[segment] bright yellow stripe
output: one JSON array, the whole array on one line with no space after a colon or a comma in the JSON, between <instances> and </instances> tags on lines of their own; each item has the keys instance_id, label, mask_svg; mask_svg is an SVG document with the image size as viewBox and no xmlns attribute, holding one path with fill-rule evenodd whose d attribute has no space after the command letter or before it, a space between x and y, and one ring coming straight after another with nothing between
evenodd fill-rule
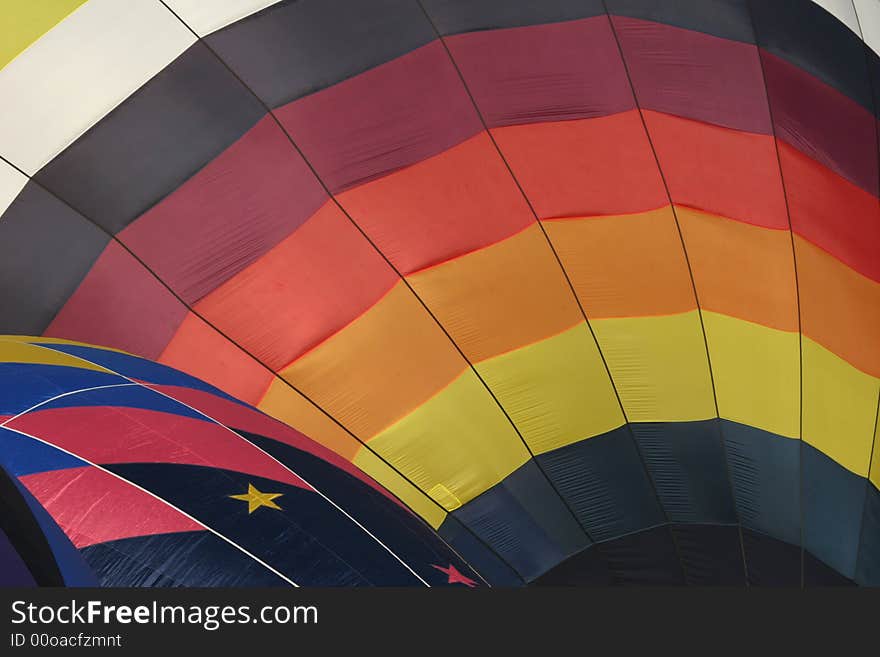
<instances>
[{"instance_id":1,"label":"bright yellow stripe","mask_svg":"<svg viewBox=\"0 0 880 657\"><path fill-rule=\"evenodd\" d=\"M4 0L0 5L0 68L5 66L28 47L62 20L69 14L85 2L85 0Z\"/></svg>"},{"instance_id":2,"label":"bright yellow stripe","mask_svg":"<svg viewBox=\"0 0 880 657\"><path fill-rule=\"evenodd\" d=\"M868 475L880 383L876 378L862 372L810 339L803 338L803 439L844 467L862 477Z\"/></svg>"},{"instance_id":3,"label":"bright yellow stripe","mask_svg":"<svg viewBox=\"0 0 880 657\"><path fill-rule=\"evenodd\" d=\"M8 341L5 336L0 338L0 362L15 363L26 363L55 365L72 367L103 372L110 372L107 369L87 362L76 357L52 350L32 345L19 341Z\"/></svg>"},{"instance_id":4,"label":"bright yellow stripe","mask_svg":"<svg viewBox=\"0 0 880 657\"><path fill-rule=\"evenodd\" d=\"M607 362L628 418L632 422L670 422L708 419L716 416L704 343L697 311L668 316L595 320L592 324Z\"/></svg>"},{"instance_id":5,"label":"bright yellow stripe","mask_svg":"<svg viewBox=\"0 0 880 657\"><path fill-rule=\"evenodd\" d=\"M471 370L467 370L450 385L411 413L369 441L372 448L422 490L429 493L449 511L465 503L499 482L529 459L528 452L507 419Z\"/></svg>"},{"instance_id":6,"label":"bright yellow stripe","mask_svg":"<svg viewBox=\"0 0 880 657\"><path fill-rule=\"evenodd\" d=\"M791 438L799 438L799 342L797 333L782 331L711 312L704 312L703 317L711 360L718 404L721 417Z\"/></svg>"},{"instance_id":7,"label":"bright yellow stripe","mask_svg":"<svg viewBox=\"0 0 880 657\"><path fill-rule=\"evenodd\" d=\"M596 344L584 322L558 335L480 363L476 368L515 423L534 453L543 453L606 432L623 424L624 419Z\"/></svg>"}]
</instances>

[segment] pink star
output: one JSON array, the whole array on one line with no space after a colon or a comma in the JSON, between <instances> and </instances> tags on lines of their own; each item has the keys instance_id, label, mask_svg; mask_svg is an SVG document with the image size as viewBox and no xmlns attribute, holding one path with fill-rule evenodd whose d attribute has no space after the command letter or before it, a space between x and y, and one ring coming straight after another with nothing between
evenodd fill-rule
<instances>
[{"instance_id":1,"label":"pink star","mask_svg":"<svg viewBox=\"0 0 880 657\"><path fill-rule=\"evenodd\" d=\"M462 574L454 565L450 564L448 568L444 568L438 565L432 564L432 567L448 575L448 583L451 584L460 583L470 587L476 586L476 582Z\"/></svg>"}]
</instances>

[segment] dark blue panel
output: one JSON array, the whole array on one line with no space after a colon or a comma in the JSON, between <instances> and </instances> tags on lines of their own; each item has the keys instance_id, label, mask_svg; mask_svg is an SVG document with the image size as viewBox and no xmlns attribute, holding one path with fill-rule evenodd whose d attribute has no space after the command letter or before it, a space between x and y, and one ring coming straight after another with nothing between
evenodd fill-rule
<instances>
[{"instance_id":1,"label":"dark blue panel","mask_svg":"<svg viewBox=\"0 0 880 657\"><path fill-rule=\"evenodd\" d=\"M126 383L124 379L115 375L82 368L40 364L0 363L0 415L14 415L55 396L67 392L96 386Z\"/></svg>"},{"instance_id":2,"label":"dark blue panel","mask_svg":"<svg viewBox=\"0 0 880 657\"><path fill-rule=\"evenodd\" d=\"M807 443L803 443L803 500L804 548L846 577L855 578L856 562L864 505L866 480L847 470Z\"/></svg>"},{"instance_id":3,"label":"dark blue panel","mask_svg":"<svg viewBox=\"0 0 880 657\"><path fill-rule=\"evenodd\" d=\"M667 516L672 522L693 523L734 524L737 520L724 452L717 419L699 422L663 423L635 423L631 426Z\"/></svg>"},{"instance_id":4,"label":"dark blue panel","mask_svg":"<svg viewBox=\"0 0 880 657\"><path fill-rule=\"evenodd\" d=\"M453 512L454 516L486 542L526 580L530 581L573 554L577 553L589 544L589 540L551 486L535 462L530 460L501 482Z\"/></svg>"},{"instance_id":5,"label":"dark blue panel","mask_svg":"<svg viewBox=\"0 0 880 657\"><path fill-rule=\"evenodd\" d=\"M4 531L0 527L0 587L31 587L36 586L36 582L22 559L14 547Z\"/></svg>"},{"instance_id":6,"label":"dark blue panel","mask_svg":"<svg viewBox=\"0 0 880 657\"><path fill-rule=\"evenodd\" d=\"M579 19L605 14L602 0L541 0L541 2L512 2L508 0L422 0L422 4L439 32L444 35L480 30L514 27Z\"/></svg>"},{"instance_id":7,"label":"dark blue panel","mask_svg":"<svg viewBox=\"0 0 880 657\"><path fill-rule=\"evenodd\" d=\"M683 568L669 526L662 525L600 543L596 546L606 563L615 585L662 586L676 586L684 584Z\"/></svg>"},{"instance_id":8,"label":"dark blue panel","mask_svg":"<svg viewBox=\"0 0 880 657\"><path fill-rule=\"evenodd\" d=\"M800 545L793 545L743 527L742 532L743 543L746 556L746 563L749 585L760 587L799 587L801 583L801 550Z\"/></svg>"},{"instance_id":9,"label":"dark blue panel","mask_svg":"<svg viewBox=\"0 0 880 657\"><path fill-rule=\"evenodd\" d=\"M206 416L181 403L140 385L131 385L123 387L109 388L93 390L64 397L42 406L39 410L91 406L114 407L127 407L167 413L210 422Z\"/></svg>"},{"instance_id":10,"label":"dark blue panel","mask_svg":"<svg viewBox=\"0 0 880 657\"><path fill-rule=\"evenodd\" d=\"M124 587L155 587L290 586L285 581L209 531L196 531L129 538L89 546L81 550L85 559L97 575L101 586Z\"/></svg>"},{"instance_id":11,"label":"dark blue panel","mask_svg":"<svg viewBox=\"0 0 880 657\"><path fill-rule=\"evenodd\" d=\"M864 510L856 575L855 579L861 586L880 586L880 492L872 483L868 483L866 499Z\"/></svg>"},{"instance_id":12,"label":"dark blue panel","mask_svg":"<svg viewBox=\"0 0 880 657\"><path fill-rule=\"evenodd\" d=\"M754 43L754 35L747 0L677 0L673 2L666 0L607 0L607 7L611 14L653 21L743 42Z\"/></svg>"},{"instance_id":13,"label":"dark blue panel","mask_svg":"<svg viewBox=\"0 0 880 657\"><path fill-rule=\"evenodd\" d=\"M584 440L536 457L550 479L574 510L579 520L595 541L605 540L663 523L665 519L628 428L622 427L605 434Z\"/></svg>"},{"instance_id":14,"label":"dark blue panel","mask_svg":"<svg viewBox=\"0 0 880 657\"><path fill-rule=\"evenodd\" d=\"M123 376L157 385L166 385L187 387L208 392L236 402L243 405L240 401L212 386L196 378L174 369L158 363L124 353L86 346L65 344L45 344L45 346L61 352L71 354L119 373Z\"/></svg>"},{"instance_id":15,"label":"dark blue panel","mask_svg":"<svg viewBox=\"0 0 880 657\"><path fill-rule=\"evenodd\" d=\"M746 582L743 551L738 526L684 524L672 525L673 536L683 565L686 584L694 586L744 586Z\"/></svg>"},{"instance_id":16,"label":"dark blue panel","mask_svg":"<svg viewBox=\"0 0 880 657\"><path fill-rule=\"evenodd\" d=\"M477 537L452 515L447 516L437 531L468 563L472 565L491 586L500 587L517 587L524 584L524 580L507 564L483 543Z\"/></svg>"},{"instance_id":17,"label":"dark blue panel","mask_svg":"<svg viewBox=\"0 0 880 657\"><path fill-rule=\"evenodd\" d=\"M804 562L803 567L803 577L804 587L851 587L857 585L854 581L840 573L814 556L808 550L803 553Z\"/></svg>"},{"instance_id":18,"label":"dark blue panel","mask_svg":"<svg viewBox=\"0 0 880 657\"><path fill-rule=\"evenodd\" d=\"M54 447L5 428L0 428L0 464L11 474L18 477L34 473L85 466L87 463Z\"/></svg>"},{"instance_id":19,"label":"dark blue panel","mask_svg":"<svg viewBox=\"0 0 880 657\"><path fill-rule=\"evenodd\" d=\"M615 583L604 559L597 546L593 545L571 557L533 581L530 585L537 586L576 586L580 587L601 586L610 586Z\"/></svg>"},{"instance_id":20,"label":"dark blue panel","mask_svg":"<svg viewBox=\"0 0 880 657\"><path fill-rule=\"evenodd\" d=\"M800 545L801 538L800 497L800 441L778 436L762 430L722 419L721 426L723 439L727 448L728 462L733 484L738 513L743 526L774 537L795 545Z\"/></svg>"}]
</instances>

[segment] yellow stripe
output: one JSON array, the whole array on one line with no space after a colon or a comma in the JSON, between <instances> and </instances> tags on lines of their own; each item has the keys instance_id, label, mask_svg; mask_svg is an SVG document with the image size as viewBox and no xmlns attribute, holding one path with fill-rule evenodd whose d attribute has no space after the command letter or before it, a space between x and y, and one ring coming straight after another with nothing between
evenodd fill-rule
<instances>
[{"instance_id":1,"label":"yellow stripe","mask_svg":"<svg viewBox=\"0 0 880 657\"><path fill-rule=\"evenodd\" d=\"M84 361L74 356L28 344L21 341L8 341L4 335L0 340L0 362L13 363L25 363L55 365L72 367L108 373L113 373L102 367Z\"/></svg>"},{"instance_id":2,"label":"yellow stripe","mask_svg":"<svg viewBox=\"0 0 880 657\"><path fill-rule=\"evenodd\" d=\"M799 438L799 366L800 359L798 334L769 328L712 312L703 312L703 318L708 342L719 409L721 417L791 438Z\"/></svg>"},{"instance_id":3,"label":"yellow stripe","mask_svg":"<svg viewBox=\"0 0 880 657\"><path fill-rule=\"evenodd\" d=\"M880 489L880 428L875 417L875 427L873 452L870 470L870 479L874 486Z\"/></svg>"},{"instance_id":4,"label":"yellow stripe","mask_svg":"<svg viewBox=\"0 0 880 657\"><path fill-rule=\"evenodd\" d=\"M0 68L5 66L34 42L51 29L73 11L85 2L85 0L4 0L0 5Z\"/></svg>"},{"instance_id":5,"label":"yellow stripe","mask_svg":"<svg viewBox=\"0 0 880 657\"><path fill-rule=\"evenodd\" d=\"M499 482L529 459L528 452L508 421L471 370L467 370L450 385L411 413L370 440L368 445L425 492L433 491L436 500L451 510L465 503Z\"/></svg>"},{"instance_id":6,"label":"yellow stripe","mask_svg":"<svg viewBox=\"0 0 880 657\"><path fill-rule=\"evenodd\" d=\"M849 470L865 478L868 474L880 382L875 378L862 372L810 339L803 338L803 439Z\"/></svg>"},{"instance_id":7,"label":"yellow stripe","mask_svg":"<svg viewBox=\"0 0 880 657\"><path fill-rule=\"evenodd\" d=\"M581 323L559 335L480 363L476 368L515 423L534 453L543 453L609 431L623 424L624 419L596 345L586 325Z\"/></svg>"},{"instance_id":8,"label":"yellow stripe","mask_svg":"<svg viewBox=\"0 0 880 657\"><path fill-rule=\"evenodd\" d=\"M607 362L628 418L631 422L670 422L708 419L716 416L704 343L697 311L675 315L637 318L595 320L592 324Z\"/></svg>"}]
</instances>

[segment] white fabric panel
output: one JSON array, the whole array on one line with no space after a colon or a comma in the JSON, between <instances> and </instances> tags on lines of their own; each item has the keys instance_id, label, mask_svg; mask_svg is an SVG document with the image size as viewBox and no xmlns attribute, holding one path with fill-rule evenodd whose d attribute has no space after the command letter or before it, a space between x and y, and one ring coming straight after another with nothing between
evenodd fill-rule
<instances>
[{"instance_id":1,"label":"white fabric panel","mask_svg":"<svg viewBox=\"0 0 880 657\"><path fill-rule=\"evenodd\" d=\"M278 2L280 0L165 0L168 5L194 30L202 37Z\"/></svg>"},{"instance_id":2,"label":"white fabric panel","mask_svg":"<svg viewBox=\"0 0 880 657\"><path fill-rule=\"evenodd\" d=\"M157 0L90 0L63 20L0 71L0 96L3 100L3 119L0 123L0 151L9 160L30 174L34 173L173 60L196 40L195 36Z\"/></svg>"},{"instance_id":3,"label":"white fabric panel","mask_svg":"<svg viewBox=\"0 0 880 657\"><path fill-rule=\"evenodd\" d=\"M4 162L0 161L0 215L2 215L17 196L28 180L28 178Z\"/></svg>"},{"instance_id":4,"label":"white fabric panel","mask_svg":"<svg viewBox=\"0 0 880 657\"><path fill-rule=\"evenodd\" d=\"M861 27L864 40L874 52L880 54L880 0L855 0L855 5Z\"/></svg>"},{"instance_id":5,"label":"white fabric panel","mask_svg":"<svg viewBox=\"0 0 880 657\"><path fill-rule=\"evenodd\" d=\"M814 3L821 6L836 17L856 34L861 36L858 22L852 0L813 0Z\"/></svg>"}]
</instances>

